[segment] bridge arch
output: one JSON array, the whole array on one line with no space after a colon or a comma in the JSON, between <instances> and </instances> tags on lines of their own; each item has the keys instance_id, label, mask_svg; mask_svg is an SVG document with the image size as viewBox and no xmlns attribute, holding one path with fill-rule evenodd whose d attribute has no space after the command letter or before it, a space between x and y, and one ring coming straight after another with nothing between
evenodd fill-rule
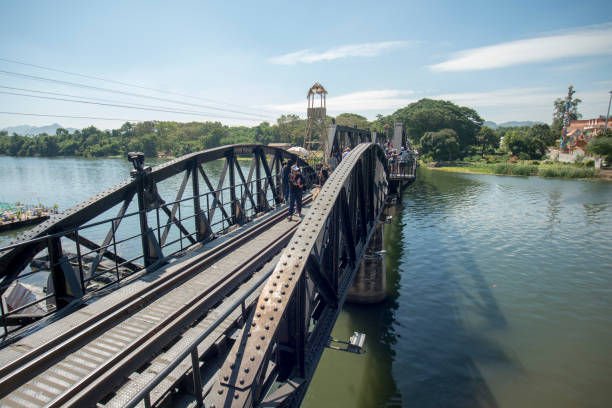
<instances>
[{"instance_id":1,"label":"bridge arch","mask_svg":"<svg viewBox=\"0 0 612 408\"><path fill-rule=\"evenodd\" d=\"M284 251L271 277L267 282L254 309L229 354L209 395L206 406L254 406L265 401L266 392L275 379L283 397L273 396L274 402L294 406L299 404L320 358L371 235L385 204L388 190L386 157L377 144L364 143L357 146L341 163L332 174L313 203L311 209Z\"/></svg>"},{"instance_id":2,"label":"bridge arch","mask_svg":"<svg viewBox=\"0 0 612 408\"><path fill-rule=\"evenodd\" d=\"M143 268L154 269L162 264L170 238L169 231L174 225L179 232L182 250L184 241L190 244L210 240L220 231L245 222L258 214L268 211L281 203L280 172L282 160L294 160L303 167L307 182L310 186L315 179L314 171L299 157L282 149L263 145L229 145L188 154L151 168L144 166L144 156L140 154L129 154L134 166L131 177L71 208L21 235L19 239L0 250L0 296L18 277L23 276L33 258L46 251L46 267L52 275L52 289L44 299L54 304L53 309L60 308L88 291L88 283L95 275L100 262L105 259L114 263L117 275L110 285ZM130 217L138 220L140 233L130 239L140 239L140 255L129 258L119 253L117 233L122 220ZM173 177L182 178L174 201L166 202L161 196L157 185ZM213 185L201 164L224 159L224 167L217 185ZM105 225L108 231L101 243L87 238L84 229ZM248 175L244 174L238 162L238 156L251 156L251 163ZM119 212L102 221L96 220L117 208ZM66 241L75 249L76 254L66 254ZM192 197L183 198L184 192L191 183ZM189 216L180 217L181 208L187 208ZM120 277L119 268L123 268L128 272ZM151 229L151 218L156 219L156 225ZM127 212L137 204L137 211ZM168 218L163 224L160 215ZM3 320L8 313L3 310ZM163 195L173 194L164 190ZM88 253L90 260L84 261Z\"/></svg>"}]
</instances>

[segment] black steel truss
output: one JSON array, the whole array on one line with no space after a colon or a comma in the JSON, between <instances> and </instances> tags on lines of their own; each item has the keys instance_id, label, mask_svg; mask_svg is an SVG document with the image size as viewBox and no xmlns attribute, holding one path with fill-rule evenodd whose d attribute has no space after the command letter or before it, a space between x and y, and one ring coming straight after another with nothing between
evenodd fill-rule
<instances>
[{"instance_id":1,"label":"black steel truss","mask_svg":"<svg viewBox=\"0 0 612 408\"><path fill-rule=\"evenodd\" d=\"M386 160L382 149L376 144L364 143L355 148L332 174L313 203L308 214L284 251L274 272L266 284L254 310L230 352L208 397L206 406L215 407L271 405L299 405L325 346L366 247L385 203L388 189ZM278 391L266 398L266 394L272 382L281 383Z\"/></svg>"},{"instance_id":2,"label":"black steel truss","mask_svg":"<svg viewBox=\"0 0 612 408\"><path fill-rule=\"evenodd\" d=\"M184 240L190 244L210 240L215 236L214 217L216 210L221 212L220 220L216 221L218 230L246 222L251 216L271 209L281 203L280 190L281 160L293 160L303 167L306 181L311 185L315 178L314 171L298 157L281 149L259 145L229 145L186 155L152 168L145 168L143 153L130 153L129 158L135 165L131 177L77 205L25 233L16 241L0 250L0 296L41 251L47 251L49 269L52 273L55 305L59 308L86 292L86 281L97 274L102 258L114 262L119 280L119 266L133 272L146 268L155 269L164 257L163 248L169 245L169 232L174 225L180 230L181 249ZM138 216L140 226L136 236L140 236L142 253L130 260L118 255L117 246L120 242L116 236L122 220L129 216ZM184 175L173 203L165 203L157 189L158 183L176 175ZM217 186L213 186L201 164L220 159L225 161L224 169ZM82 228L107 223L109 230L100 244L82 236ZM62 247L62 238L66 238L76 243L77 255L68 260ZM119 205L117 216L111 220L93 223L94 218ZM253 159L246 179L238 163L238 156L249 156ZM182 203L188 203L193 212L193 224L180 216ZM138 213L126 214L129 206L135 196L138 204ZM157 232L149 226L150 212L157 215ZM190 180L193 194L190 198L182 198ZM82 251L92 255L94 260L84 261ZM160 211L168 218L164 224L160 219ZM76 286L71 276L79 276ZM224 198L229 190L229 203ZM2 310L3 323L7 311Z\"/></svg>"}]
</instances>

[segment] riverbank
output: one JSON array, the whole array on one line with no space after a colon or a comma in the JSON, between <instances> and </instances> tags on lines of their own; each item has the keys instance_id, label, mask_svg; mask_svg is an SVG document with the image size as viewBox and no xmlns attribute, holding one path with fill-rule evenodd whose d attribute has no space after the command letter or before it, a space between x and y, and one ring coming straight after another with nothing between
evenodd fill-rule
<instances>
[{"instance_id":1,"label":"riverbank","mask_svg":"<svg viewBox=\"0 0 612 408\"><path fill-rule=\"evenodd\" d=\"M478 174L512 175L513 176L537 176L547 178L576 179L599 180L612 181L612 170L600 170L592 168L566 164L535 164L527 162L519 163L513 163L503 162L490 164L478 163L453 163L453 165L435 165L427 164L423 166L431 170L459 173Z\"/></svg>"}]
</instances>

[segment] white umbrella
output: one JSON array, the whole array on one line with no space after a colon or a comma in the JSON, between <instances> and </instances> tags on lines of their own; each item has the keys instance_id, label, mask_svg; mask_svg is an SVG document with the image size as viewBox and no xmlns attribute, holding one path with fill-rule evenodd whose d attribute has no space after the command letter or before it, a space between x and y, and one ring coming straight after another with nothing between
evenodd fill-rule
<instances>
[{"instance_id":1,"label":"white umbrella","mask_svg":"<svg viewBox=\"0 0 612 408\"><path fill-rule=\"evenodd\" d=\"M310 152L304 148L299 146L296 146L289 148L287 151L295 154L301 157L308 157L310 154Z\"/></svg>"}]
</instances>

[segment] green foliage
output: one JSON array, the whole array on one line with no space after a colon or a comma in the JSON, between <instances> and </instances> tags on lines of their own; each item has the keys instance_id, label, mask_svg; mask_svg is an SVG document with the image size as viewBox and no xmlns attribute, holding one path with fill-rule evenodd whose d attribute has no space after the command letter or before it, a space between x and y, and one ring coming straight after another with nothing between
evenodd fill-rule
<instances>
[{"instance_id":1,"label":"green foliage","mask_svg":"<svg viewBox=\"0 0 612 408\"><path fill-rule=\"evenodd\" d=\"M553 132L548 124L535 124L529 129L528 134L531 137L536 138L540 140L547 146L552 146L555 144L556 134Z\"/></svg>"},{"instance_id":2,"label":"green foliage","mask_svg":"<svg viewBox=\"0 0 612 408\"><path fill-rule=\"evenodd\" d=\"M565 108L566 98L557 98L553 103L554 108L553 115L552 129L557 130L561 130L563 126L563 117L565 112ZM578 104L582 102L582 100L578 98L573 98L571 102L570 101L569 118L571 120L579 120L582 116L578 111ZM572 96L575 92L572 88Z\"/></svg>"},{"instance_id":3,"label":"green foliage","mask_svg":"<svg viewBox=\"0 0 612 408\"><path fill-rule=\"evenodd\" d=\"M457 157L459 150L459 144L457 141L457 133L452 129L443 129L437 132L426 132L423 136L420 141L423 153L430 156L435 160L452 160Z\"/></svg>"},{"instance_id":4,"label":"green foliage","mask_svg":"<svg viewBox=\"0 0 612 408\"><path fill-rule=\"evenodd\" d=\"M370 122L363 116L351 113L342 113L335 118L336 124L339 125L352 127L356 127L363 130L370 130Z\"/></svg>"},{"instance_id":5,"label":"green foliage","mask_svg":"<svg viewBox=\"0 0 612 408\"><path fill-rule=\"evenodd\" d=\"M520 128L516 128L506 132L503 143L510 152L514 155L516 155L523 160L536 159L540 159L546 154L546 145L541 139L529 135L529 130Z\"/></svg>"},{"instance_id":6,"label":"green foliage","mask_svg":"<svg viewBox=\"0 0 612 408\"><path fill-rule=\"evenodd\" d=\"M554 165L552 166L540 167L538 175L544 177L576 178L591 178L596 177L598 173L594 168L584 167L582 168L569 165Z\"/></svg>"},{"instance_id":7,"label":"green foliage","mask_svg":"<svg viewBox=\"0 0 612 408\"><path fill-rule=\"evenodd\" d=\"M587 152L604 157L608 163L612 163L612 132L608 130L605 134L595 137L587 146Z\"/></svg>"},{"instance_id":8,"label":"green foliage","mask_svg":"<svg viewBox=\"0 0 612 408\"><path fill-rule=\"evenodd\" d=\"M409 139L414 143L418 143L426 132L436 132L446 129L452 129L456 135L456 141L460 150L464 149L471 145L475 144L477 135L482 125L483 120L476 111L470 108L456 105L450 101L423 99L411 104L393 113L391 116L392 122L399 122L403 123L404 128Z\"/></svg>"},{"instance_id":9,"label":"green foliage","mask_svg":"<svg viewBox=\"0 0 612 408\"><path fill-rule=\"evenodd\" d=\"M514 175L527 176L534 175L538 174L538 167L532 165L522 164L512 164L507 162L493 165L493 171L495 174L506 175Z\"/></svg>"},{"instance_id":10,"label":"green foliage","mask_svg":"<svg viewBox=\"0 0 612 408\"><path fill-rule=\"evenodd\" d=\"M481 156L484 156L485 152L491 148L495 148L499 147L500 137L496 131L486 126L483 126L478 133L477 138L477 142L481 149Z\"/></svg>"}]
</instances>

